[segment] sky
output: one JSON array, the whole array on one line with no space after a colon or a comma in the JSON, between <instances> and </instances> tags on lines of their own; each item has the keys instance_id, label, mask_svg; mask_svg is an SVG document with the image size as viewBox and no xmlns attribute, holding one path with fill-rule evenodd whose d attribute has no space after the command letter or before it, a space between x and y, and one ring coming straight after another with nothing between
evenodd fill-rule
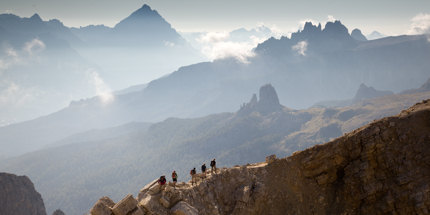
<instances>
[{"instance_id":1,"label":"sky","mask_svg":"<svg viewBox=\"0 0 430 215\"><path fill-rule=\"evenodd\" d=\"M113 26L146 3L157 11L177 30L183 32L214 31L230 31L241 27L250 28L263 24L277 29L283 32L295 32L306 19L324 23L330 19L341 20L349 29L358 28L362 30L364 34L368 34L375 30L387 35L397 35L409 33L414 17L430 14L430 0L353 0L307 0L267 0L263 1L253 0L144 0L127 0L123 1L113 0L2 0L0 4L0 13L13 13L27 18L37 12L45 20L57 18L67 26L72 27L86 26L92 24L103 24L109 26Z\"/></svg>"}]
</instances>

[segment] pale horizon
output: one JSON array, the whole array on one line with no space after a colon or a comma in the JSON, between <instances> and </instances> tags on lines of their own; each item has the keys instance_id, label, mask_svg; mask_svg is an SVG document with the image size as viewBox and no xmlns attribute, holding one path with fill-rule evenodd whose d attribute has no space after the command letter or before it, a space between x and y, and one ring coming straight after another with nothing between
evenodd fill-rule
<instances>
[{"instance_id":1,"label":"pale horizon","mask_svg":"<svg viewBox=\"0 0 430 215\"><path fill-rule=\"evenodd\" d=\"M145 0L147 1L135 0L125 2L111 1L93 1L89 2L79 0L72 3L58 2L21 0L15 1L6 0L0 3L0 13L11 13L23 17L29 17L36 13L44 20L58 19L65 25L69 27L84 27L90 25L103 25L112 27L144 4L148 4L153 10L157 10L164 19L168 22L179 32L226 32L241 28L251 29L262 24L278 31L285 35L298 30L305 21L311 21L315 24L319 23L324 24L331 19L339 20L351 31L356 28L360 29L366 36L376 30L383 34L392 36L406 34L410 34L412 26L416 25L416 19L430 15L430 2L417 1L394 3L385 0L376 2L366 1L348 3L341 1L322 2L316 1L306 4L299 1L287 2L274 0L263 2L256 2L250 3L244 0L232 2L223 1L211 2L202 2L195 0L183 1L179 2L170 0L163 1ZM420 20L421 24L430 25L430 19Z\"/></svg>"}]
</instances>

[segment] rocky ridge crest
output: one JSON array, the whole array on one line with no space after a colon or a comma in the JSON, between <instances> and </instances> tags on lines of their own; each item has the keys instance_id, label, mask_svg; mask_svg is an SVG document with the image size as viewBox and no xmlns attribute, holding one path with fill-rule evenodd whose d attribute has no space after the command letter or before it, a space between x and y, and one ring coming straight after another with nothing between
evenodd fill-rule
<instances>
[{"instance_id":1,"label":"rocky ridge crest","mask_svg":"<svg viewBox=\"0 0 430 215\"><path fill-rule=\"evenodd\" d=\"M209 174L206 178L199 174L200 181L194 186L183 182L174 187L170 184L161 190L155 181L144 187L136 199L130 195L116 204L109 200L100 199L93 208L91 214L113 214L117 215L128 214L364 214L368 213L375 214L428 214L430 207L430 149L430 99L417 104L395 116L384 118L366 125L328 143L315 146L286 158L278 159L270 157L263 163L220 169L217 174ZM127 208L120 212L114 208ZM100 213L99 208L103 208L106 213Z\"/></svg>"}]
</instances>

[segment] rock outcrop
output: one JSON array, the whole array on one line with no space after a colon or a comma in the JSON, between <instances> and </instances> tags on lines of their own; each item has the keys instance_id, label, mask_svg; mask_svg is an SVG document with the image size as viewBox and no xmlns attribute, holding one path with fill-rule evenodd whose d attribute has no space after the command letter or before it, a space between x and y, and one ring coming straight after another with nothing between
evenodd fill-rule
<instances>
[{"instance_id":1,"label":"rock outcrop","mask_svg":"<svg viewBox=\"0 0 430 215\"><path fill-rule=\"evenodd\" d=\"M259 112L259 113L264 115L272 113L278 111L282 110L283 106L280 104L278 96L275 89L274 88L271 84L267 84L261 87L260 86L259 95L259 100L257 100L257 97L254 93L249 103L244 104L241 108L238 114L246 115L252 112Z\"/></svg>"},{"instance_id":2,"label":"rock outcrop","mask_svg":"<svg viewBox=\"0 0 430 215\"><path fill-rule=\"evenodd\" d=\"M9 215L46 215L46 212L43 200L41 196L35 189L33 184L30 179L26 176L17 176L13 174L5 173L0 173L0 214Z\"/></svg>"},{"instance_id":3,"label":"rock outcrop","mask_svg":"<svg viewBox=\"0 0 430 215\"><path fill-rule=\"evenodd\" d=\"M430 214L430 100L426 100L392 117L387 117L355 130L326 144L318 145L303 151L294 153L291 157L279 159L274 156L266 157L267 162L218 169L216 173L197 176L197 184L193 186L189 183L168 184L163 187L154 182L144 187L140 192L137 199L128 196L114 206L109 206L109 210L106 214L113 212L116 206L126 201L129 209L115 215L137 214L196 214L327 214Z\"/></svg>"}]
</instances>

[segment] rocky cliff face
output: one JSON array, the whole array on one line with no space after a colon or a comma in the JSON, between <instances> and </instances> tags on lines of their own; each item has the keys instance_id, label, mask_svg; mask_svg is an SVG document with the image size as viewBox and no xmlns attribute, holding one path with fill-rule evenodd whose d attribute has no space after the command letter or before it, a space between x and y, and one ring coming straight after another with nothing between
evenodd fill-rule
<instances>
[{"instance_id":1,"label":"rocky cliff face","mask_svg":"<svg viewBox=\"0 0 430 215\"><path fill-rule=\"evenodd\" d=\"M17 176L12 174L4 173L0 173L0 214L9 215L46 215L45 207L41 196L35 189L33 184L28 177L24 176Z\"/></svg>"},{"instance_id":2,"label":"rocky cliff face","mask_svg":"<svg viewBox=\"0 0 430 215\"><path fill-rule=\"evenodd\" d=\"M197 186L182 182L174 186L170 184L162 188L154 181L143 188L136 199L130 195L116 204L106 197L100 199L92 209L91 214L113 214L117 215L128 214L428 214L430 209L430 100L426 100L392 117L387 117L367 125L325 144L315 146L286 158L277 159L273 156L269 157L263 163L219 169L217 173L197 176Z\"/></svg>"}]
</instances>

